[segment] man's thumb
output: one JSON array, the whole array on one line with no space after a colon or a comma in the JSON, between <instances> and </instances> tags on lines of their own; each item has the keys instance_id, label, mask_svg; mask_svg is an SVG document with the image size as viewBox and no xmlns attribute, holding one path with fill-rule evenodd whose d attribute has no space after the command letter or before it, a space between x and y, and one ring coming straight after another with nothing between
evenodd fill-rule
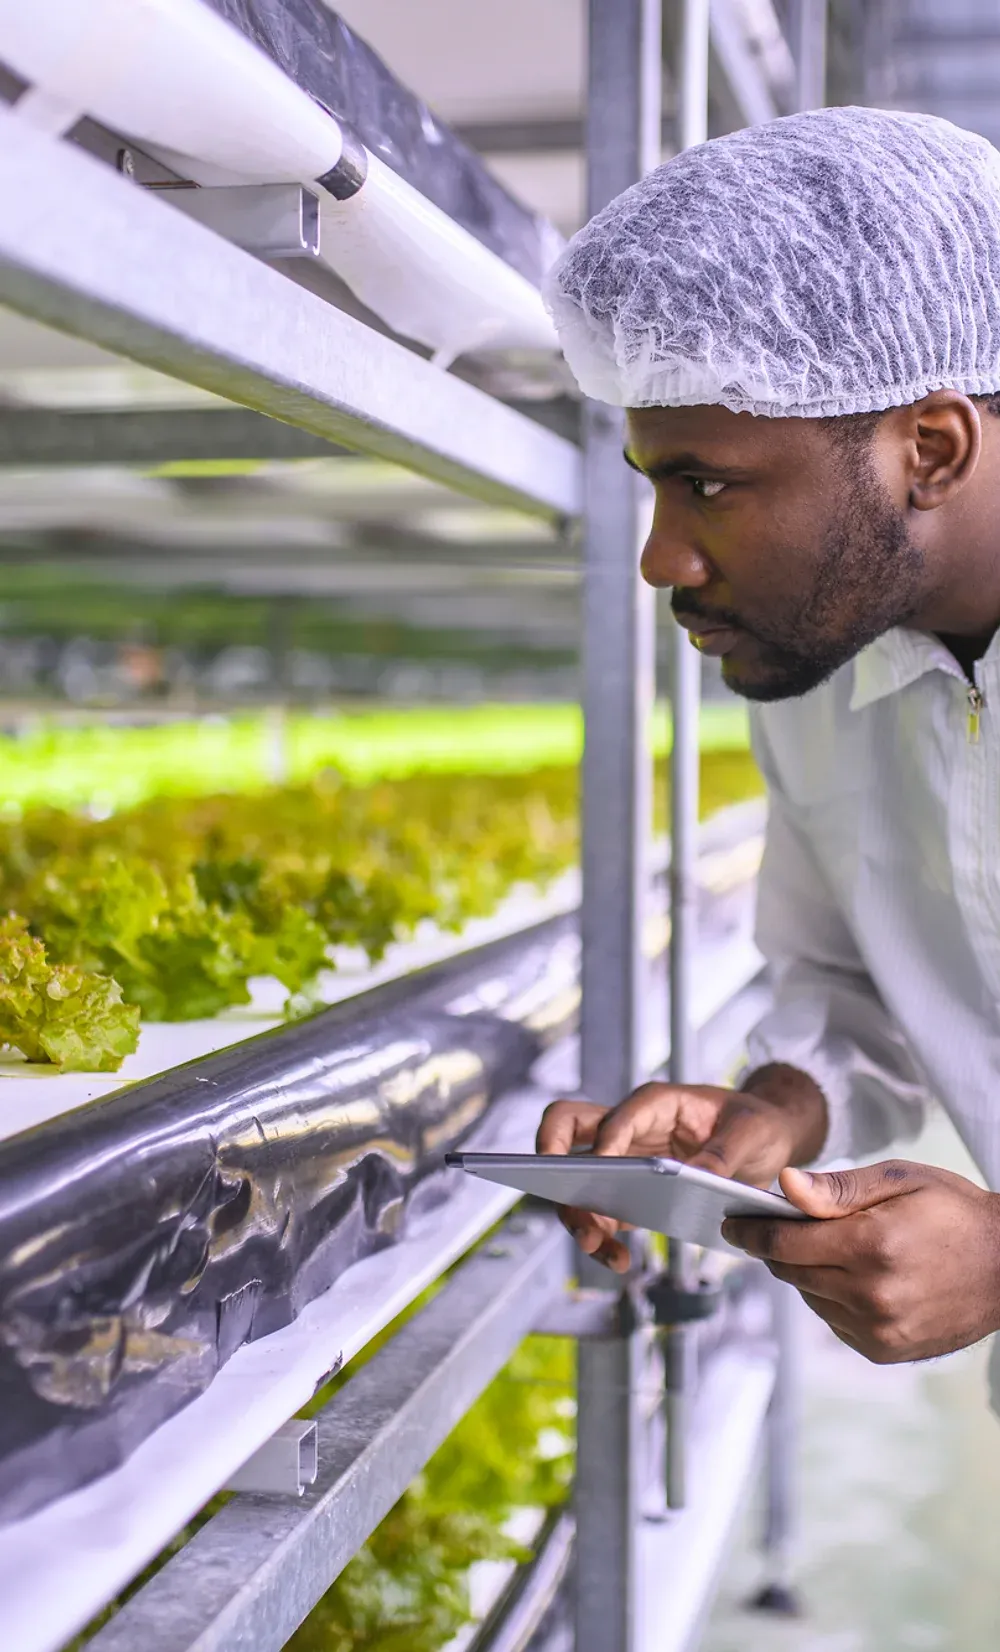
<instances>
[{"instance_id":1,"label":"man's thumb","mask_svg":"<svg viewBox=\"0 0 1000 1652\"><path fill-rule=\"evenodd\" d=\"M791 1168L782 1171L779 1180L782 1190L792 1203L810 1217L821 1219L840 1217L868 1209L911 1190L914 1185L912 1174L914 1167L891 1161L873 1166L817 1173Z\"/></svg>"}]
</instances>

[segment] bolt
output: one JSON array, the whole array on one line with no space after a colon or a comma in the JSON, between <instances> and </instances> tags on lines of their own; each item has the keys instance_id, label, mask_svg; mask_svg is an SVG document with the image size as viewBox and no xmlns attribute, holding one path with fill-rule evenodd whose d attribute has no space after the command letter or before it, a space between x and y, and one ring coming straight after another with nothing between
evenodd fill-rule
<instances>
[{"instance_id":1,"label":"bolt","mask_svg":"<svg viewBox=\"0 0 1000 1652\"><path fill-rule=\"evenodd\" d=\"M135 159L130 149L123 147L117 153L116 161L119 172L131 179L135 178L136 172Z\"/></svg>"}]
</instances>

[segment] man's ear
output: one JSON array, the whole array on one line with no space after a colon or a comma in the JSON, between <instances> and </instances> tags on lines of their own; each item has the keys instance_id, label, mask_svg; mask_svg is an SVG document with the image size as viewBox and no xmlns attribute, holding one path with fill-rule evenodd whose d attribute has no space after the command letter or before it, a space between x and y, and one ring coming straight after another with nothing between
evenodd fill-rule
<instances>
[{"instance_id":1,"label":"man's ear","mask_svg":"<svg viewBox=\"0 0 1000 1652\"><path fill-rule=\"evenodd\" d=\"M970 481L978 466L983 444L982 426L979 409L969 397L957 391L941 390L932 393L907 410L910 416L909 443L911 468L909 502L912 508L924 511L933 510L948 502Z\"/></svg>"}]
</instances>

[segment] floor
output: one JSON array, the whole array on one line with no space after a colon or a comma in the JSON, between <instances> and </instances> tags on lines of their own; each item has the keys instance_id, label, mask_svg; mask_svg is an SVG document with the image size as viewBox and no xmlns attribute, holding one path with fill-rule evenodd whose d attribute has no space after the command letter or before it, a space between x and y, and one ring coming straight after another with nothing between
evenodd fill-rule
<instances>
[{"instance_id":1,"label":"floor","mask_svg":"<svg viewBox=\"0 0 1000 1652\"><path fill-rule=\"evenodd\" d=\"M800 1328L800 1356L803 1376L800 1526L796 1572L805 1613L795 1622L764 1617L744 1609L761 1575L753 1544L756 1510L748 1510L702 1645L702 1652L971 1652L996 1652L1000 1645L1000 1422L986 1409L984 1347L925 1366L872 1367L840 1343L804 1308ZM949 1126L937 1120L908 1155L971 1174L971 1166Z\"/></svg>"}]
</instances>

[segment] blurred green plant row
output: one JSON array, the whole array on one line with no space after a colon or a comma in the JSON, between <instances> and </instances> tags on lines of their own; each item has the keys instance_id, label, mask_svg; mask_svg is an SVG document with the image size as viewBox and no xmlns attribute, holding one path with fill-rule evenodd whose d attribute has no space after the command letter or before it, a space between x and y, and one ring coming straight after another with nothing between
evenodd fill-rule
<instances>
[{"instance_id":1,"label":"blurred green plant row","mask_svg":"<svg viewBox=\"0 0 1000 1652\"><path fill-rule=\"evenodd\" d=\"M114 1071L136 1044L140 1016L160 1022L207 1018L248 1001L253 977L272 976L286 988L290 1016L316 1008L315 985L335 946L360 947L372 962L427 918L452 931L489 912L517 885L543 886L576 861L579 771L566 765L522 774L418 774L359 787L327 772L310 782L253 794L158 798L101 819L57 809L36 808L0 821L0 909L12 915L0 923L0 1040L32 1059L81 1070ZM750 754L717 752L704 757L703 806L707 812L756 788Z\"/></svg>"},{"instance_id":2,"label":"blurred green plant row","mask_svg":"<svg viewBox=\"0 0 1000 1652\"><path fill-rule=\"evenodd\" d=\"M508 638L489 639L458 629L417 627L395 619L362 614L331 599L296 596L257 596L210 585L161 590L85 577L71 563L35 563L27 556L21 566L5 565L0 613L0 635L74 639L84 635L97 640L126 643L149 640L162 647L217 648L231 645L301 647L327 653L466 660L505 667L538 659L540 650L527 646L519 648ZM547 651L551 657L571 664L573 651Z\"/></svg>"},{"instance_id":3,"label":"blurred green plant row","mask_svg":"<svg viewBox=\"0 0 1000 1652\"><path fill-rule=\"evenodd\" d=\"M56 810L35 809L0 824L0 880L3 908L18 915L0 927L0 1036L31 1058L65 1063L67 1032L87 1033L89 1050L77 1038L73 1064L113 1071L135 1038L139 1017L171 1022L212 1016L249 1000L252 977L273 976L288 990L290 1014L314 1007L309 992L334 946L360 947L373 962L427 917L450 930L491 911L514 884L545 884L574 859L576 833L573 770L557 768L531 776L415 777L358 788L330 776L257 795L158 799L100 820ZM82 991L91 976L110 978L122 988L118 1004Z\"/></svg>"},{"instance_id":4,"label":"blurred green plant row","mask_svg":"<svg viewBox=\"0 0 1000 1652\"><path fill-rule=\"evenodd\" d=\"M277 778L302 783L328 767L358 784L419 773L476 774L518 773L578 763L584 746L580 707L567 703L371 709L327 714L299 712L187 718L136 725L90 719L79 724L21 715L17 734L0 735L0 796L8 812L41 804L102 812L131 807L155 796L188 796L218 791L258 792ZM703 751L747 749L746 706L734 699L702 708L701 741ZM660 707L653 721L652 742L655 755L664 756L670 744L666 708Z\"/></svg>"}]
</instances>

